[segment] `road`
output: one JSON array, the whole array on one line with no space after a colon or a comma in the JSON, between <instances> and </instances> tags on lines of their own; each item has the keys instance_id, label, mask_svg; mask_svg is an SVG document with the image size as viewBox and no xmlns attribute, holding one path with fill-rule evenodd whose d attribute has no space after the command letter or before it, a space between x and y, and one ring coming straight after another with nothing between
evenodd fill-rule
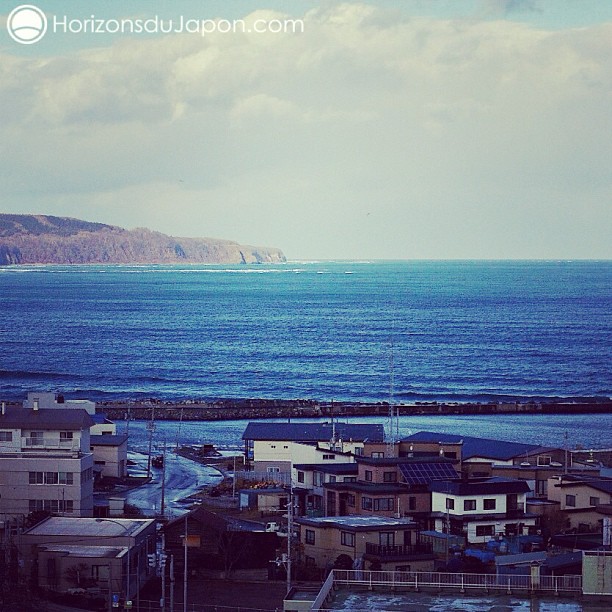
<instances>
[{"instance_id":1,"label":"road","mask_svg":"<svg viewBox=\"0 0 612 612\"><path fill-rule=\"evenodd\" d=\"M187 503L180 501L200 490L204 486L213 485L222 479L222 475L213 467L200 464L170 452L166 452L165 485L165 515L171 518L175 518L187 512ZM147 515L152 516L161 513L162 485L162 478L164 470L152 468L151 473L152 478L151 482L125 492L114 493L109 496L124 498L126 502L138 507ZM145 476L147 471L147 455L136 452L130 452L129 459L137 464L128 468L131 476ZM110 495L95 494L97 498L102 499Z\"/></svg>"}]
</instances>

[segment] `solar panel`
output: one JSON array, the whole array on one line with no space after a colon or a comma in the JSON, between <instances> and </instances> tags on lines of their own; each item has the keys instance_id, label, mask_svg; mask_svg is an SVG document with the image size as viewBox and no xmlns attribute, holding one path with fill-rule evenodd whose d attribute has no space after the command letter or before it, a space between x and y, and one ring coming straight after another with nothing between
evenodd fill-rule
<instances>
[{"instance_id":1,"label":"solar panel","mask_svg":"<svg viewBox=\"0 0 612 612\"><path fill-rule=\"evenodd\" d=\"M400 464L399 466L406 483L414 485L419 484L428 484L435 480L445 480L457 478L458 475L450 463L440 462L417 462L415 463Z\"/></svg>"}]
</instances>

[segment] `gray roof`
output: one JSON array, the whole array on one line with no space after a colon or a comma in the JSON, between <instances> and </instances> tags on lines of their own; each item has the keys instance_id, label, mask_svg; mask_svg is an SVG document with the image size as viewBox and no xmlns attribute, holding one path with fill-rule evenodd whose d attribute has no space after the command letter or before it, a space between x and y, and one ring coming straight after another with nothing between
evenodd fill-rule
<instances>
[{"instance_id":1,"label":"gray roof","mask_svg":"<svg viewBox=\"0 0 612 612\"><path fill-rule=\"evenodd\" d=\"M462 449L462 459L465 460L474 457L481 457L500 460L508 460L538 451L550 450L549 448L538 445L504 441L451 434L425 431L421 431L402 439L402 442L424 442L457 444L463 442Z\"/></svg>"},{"instance_id":2,"label":"gray roof","mask_svg":"<svg viewBox=\"0 0 612 612\"><path fill-rule=\"evenodd\" d=\"M294 464L294 468L301 471L315 471L323 473L338 474L358 474L358 464L354 462L348 463L326 464Z\"/></svg>"},{"instance_id":3,"label":"gray roof","mask_svg":"<svg viewBox=\"0 0 612 612\"><path fill-rule=\"evenodd\" d=\"M243 440L261 440L307 442L329 441L332 437L334 428L331 423L297 423L275 422L271 423L252 422L247 425L242 437ZM341 439L345 441L367 441L380 442L384 441L384 426L380 424L367 424L335 423L335 429L336 439Z\"/></svg>"},{"instance_id":4,"label":"gray roof","mask_svg":"<svg viewBox=\"0 0 612 612\"><path fill-rule=\"evenodd\" d=\"M90 415L83 409L42 409L36 410L19 407L7 407L5 414L0 414L0 429L56 430L79 431L85 429L89 429L95 423Z\"/></svg>"},{"instance_id":5,"label":"gray roof","mask_svg":"<svg viewBox=\"0 0 612 612\"><path fill-rule=\"evenodd\" d=\"M90 444L93 446L120 446L128 440L128 434L118 434L116 435L104 434L102 435L90 435Z\"/></svg>"},{"instance_id":6,"label":"gray roof","mask_svg":"<svg viewBox=\"0 0 612 612\"><path fill-rule=\"evenodd\" d=\"M152 519L108 519L61 517L50 517L35 526L25 531L22 535L43 536L75 536L87 538L135 536L150 525L156 522Z\"/></svg>"},{"instance_id":7,"label":"gray roof","mask_svg":"<svg viewBox=\"0 0 612 612\"><path fill-rule=\"evenodd\" d=\"M345 516L307 518L303 517L294 519L296 523L308 526L327 528L338 528L353 531L369 531L374 529L395 528L412 528L418 526L415 522L408 518L397 518L382 516L358 515L347 515Z\"/></svg>"},{"instance_id":8,"label":"gray roof","mask_svg":"<svg viewBox=\"0 0 612 612\"><path fill-rule=\"evenodd\" d=\"M468 495L491 494L501 494L524 493L531 491L526 481L507 478L492 477L494 478L465 480L445 481L435 481L431 482L430 487L431 491L461 496Z\"/></svg>"}]
</instances>

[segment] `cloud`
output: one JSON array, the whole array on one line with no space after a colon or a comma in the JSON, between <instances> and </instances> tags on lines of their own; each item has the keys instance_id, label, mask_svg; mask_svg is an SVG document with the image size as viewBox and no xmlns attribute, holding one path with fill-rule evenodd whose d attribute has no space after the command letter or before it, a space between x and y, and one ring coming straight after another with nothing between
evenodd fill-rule
<instances>
[{"instance_id":1,"label":"cloud","mask_svg":"<svg viewBox=\"0 0 612 612\"><path fill-rule=\"evenodd\" d=\"M317 6L307 12L304 34L253 34L177 35L151 39L121 38L108 46L47 57L0 56L0 98L6 119L0 126L0 174L9 210L68 214L128 226L147 226L178 235L211 235L280 246L296 256L480 256L549 256L568 244L577 253L611 254L606 231L610 229L610 213L597 202L610 196L608 161L611 157L609 100L612 89L612 26L608 24L573 30L545 31L518 22L410 18L382 8L351 3ZM581 217L580 231L572 236L572 215ZM507 9L520 7L515 3L503 3Z\"/></svg>"}]
</instances>

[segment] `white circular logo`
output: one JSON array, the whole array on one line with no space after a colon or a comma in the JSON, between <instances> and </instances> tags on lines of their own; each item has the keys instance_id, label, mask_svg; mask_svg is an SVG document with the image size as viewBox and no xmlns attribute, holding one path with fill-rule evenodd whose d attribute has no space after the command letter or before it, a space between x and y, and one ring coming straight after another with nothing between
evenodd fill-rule
<instances>
[{"instance_id":1,"label":"white circular logo","mask_svg":"<svg viewBox=\"0 0 612 612\"><path fill-rule=\"evenodd\" d=\"M46 32L47 28L47 19L43 11L34 5L20 5L11 11L7 20L7 27L9 35L17 42L23 44L32 44L37 42L42 39Z\"/></svg>"}]
</instances>

